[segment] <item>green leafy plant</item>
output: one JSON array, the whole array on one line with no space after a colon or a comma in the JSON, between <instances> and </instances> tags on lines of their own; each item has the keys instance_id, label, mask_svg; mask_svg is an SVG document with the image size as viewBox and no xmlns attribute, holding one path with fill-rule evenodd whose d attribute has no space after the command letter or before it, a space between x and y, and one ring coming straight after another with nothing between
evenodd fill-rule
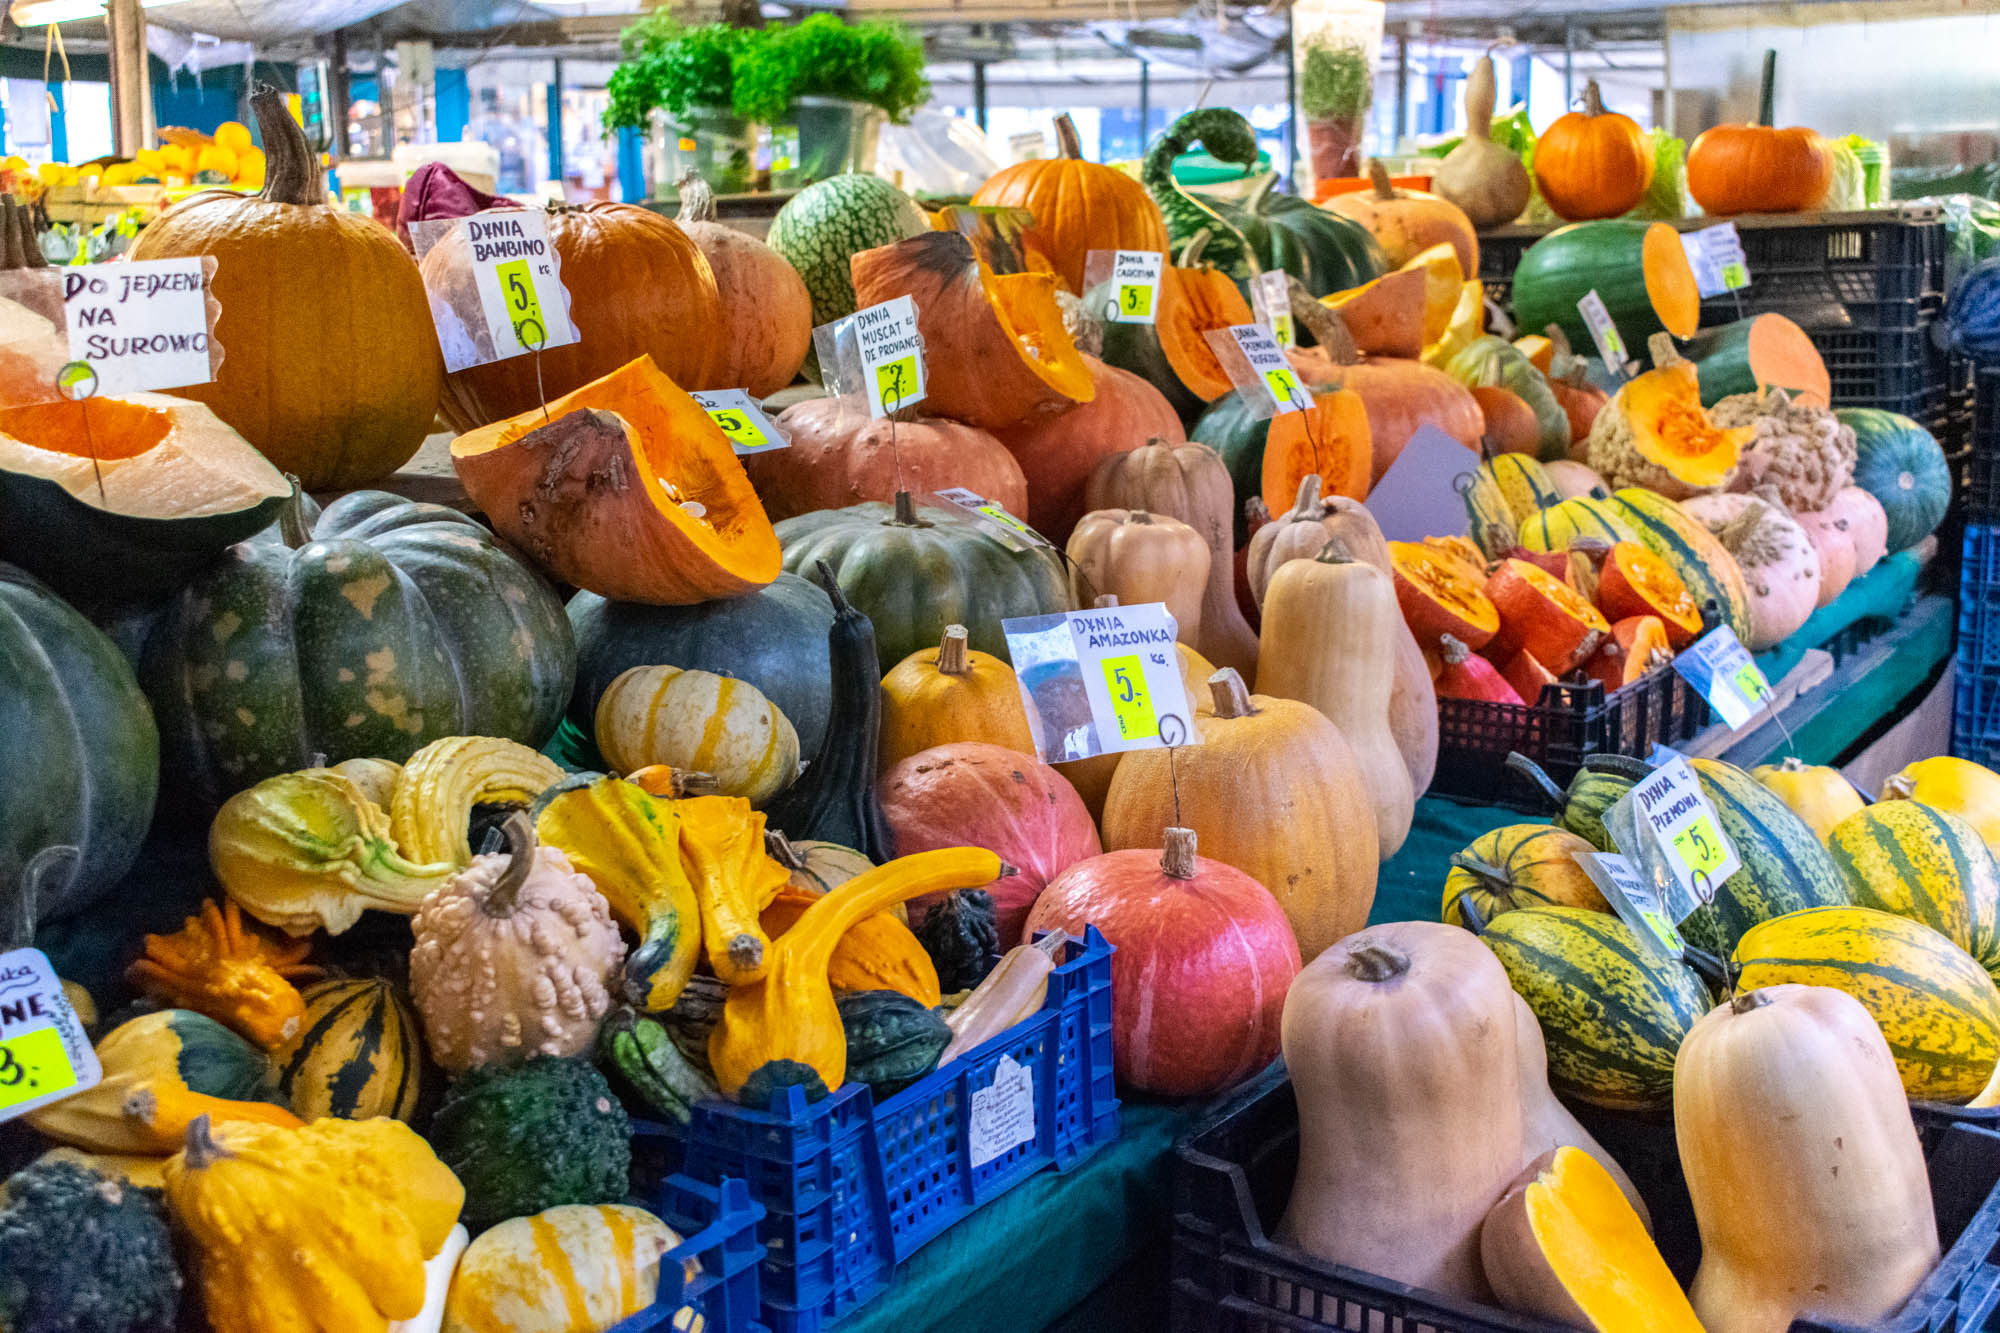
<instances>
[{"instance_id":1,"label":"green leafy plant","mask_svg":"<svg viewBox=\"0 0 2000 1333\"><path fill-rule=\"evenodd\" d=\"M1300 85L1300 105L1307 117L1315 119L1350 117L1362 113L1372 102L1372 73L1364 47L1348 43L1336 46L1318 44L1307 47Z\"/></svg>"},{"instance_id":2,"label":"green leafy plant","mask_svg":"<svg viewBox=\"0 0 2000 1333\"><path fill-rule=\"evenodd\" d=\"M735 87L735 67L744 48L763 34L720 24L691 26L680 23L664 10L657 10L626 28L620 39L625 58L607 80L608 102L603 122L607 131L622 129L648 130L653 112L664 109L675 121L685 125L695 110L731 106Z\"/></svg>"},{"instance_id":3,"label":"green leafy plant","mask_svg":"<svg viewBox=\"0 0 2000 1333\"><path fill-rule=\"evenodd\" d=\"M923 73L924 57L921 42L899 24L887 22L846 23L834 14L821 12L793 25L763 29L738 55L735 66L734 106L739 117L768 122L780 120L795 97L810 96L841 98L877 106L899 123L928 100L931 88Z\"/></svg>"}]
</instances>

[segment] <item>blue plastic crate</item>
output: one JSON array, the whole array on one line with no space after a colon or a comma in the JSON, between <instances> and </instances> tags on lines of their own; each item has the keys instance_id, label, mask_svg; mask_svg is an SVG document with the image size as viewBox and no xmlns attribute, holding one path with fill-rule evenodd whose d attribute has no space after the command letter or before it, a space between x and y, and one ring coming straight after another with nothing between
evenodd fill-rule
<instances>
[{"instance_id":1,"label":"blue plastic crate","mask_svg":"<svg viewBox=\"0 0 2000 1333\"><path fill-rule=\"evenodd\" d=\"M1067 945L1065 961L1052 973L1043 1010L877 1105L865 1084L851 1083L816 1104L789 1087L780 1106L763 1113L715 1100L698 1103L686 1135L681 1171L698 1180L742 1179L766 1215L757 1232L767 1251L759 1273L764 1321L777 1333L816 1333L887 1286L900 1262L980 1206L1046 1167L1066 1170L1118 1136L1121 1110L1113 1082L1110 945L1094 927ZM1013 1087L1025 1074L1032 1114L993 1115L1004 1102L996 1085L1004 1061ZM974 1117L981 1118L982 1153L975 1158Z\"/></svg>"},{"instance_id":2,"label":"blue plastic crate","mask_svg":"<svg viewBox=\"0 0 2000 1333\"><path fill-rule=\"evenodd\" d=\"M714 1186L674 1174L662 1183L652 1210L686 1239L662 1257L655 1305L614 1325L607 1333L769 1333L760 1321L759 1264L765 1253L754 1232L765 1211L751 1200L743 1180L727 1179ZM684 1279L685 1263L693 1259L700 1269L692 1279ZM640 1126L639 1134L659 1134L657 1126Z\"/></svg>"},{"instance_id":3,"label":"blue plastic crate","mask_svg":"<svg viewBox=\"0 0 2000 1333\"><path fill-rule=\"evenodd\" d=\"M1967 522L1962 549L1952 751L1955 755L1991 766L2000 761L2000 524Z\"/></svg>"}]
</instances>

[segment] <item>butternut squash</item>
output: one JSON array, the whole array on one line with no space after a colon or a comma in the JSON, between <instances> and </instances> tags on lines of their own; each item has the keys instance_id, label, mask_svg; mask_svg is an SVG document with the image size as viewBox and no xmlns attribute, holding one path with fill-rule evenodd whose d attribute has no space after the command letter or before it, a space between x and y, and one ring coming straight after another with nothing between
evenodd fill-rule
<instances>
[{"instance_id":1,"label":"butternut squash","mask_svg":"<svg viewBox=\"0 0 2000 1333\"><path fill-rule=\"evenodd\" d=\"M1554 1094L1548 1081L1546 1044L1535 1012L1518 993L1513 996L1522 1106L1523 1149L1530 1166L1563 1146L1579 1149L1598 1162L1624 1196L1646 1231L1651 1232L1650 1212L1627 1173Z\"/></svg>"}]
</instances>

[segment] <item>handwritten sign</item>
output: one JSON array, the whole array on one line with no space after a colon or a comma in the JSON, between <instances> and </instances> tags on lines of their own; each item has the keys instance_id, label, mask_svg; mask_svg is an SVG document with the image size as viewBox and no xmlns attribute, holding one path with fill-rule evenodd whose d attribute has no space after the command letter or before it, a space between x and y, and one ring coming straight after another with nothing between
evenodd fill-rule
<instances>
[{"instance_id":1,"label":"handwritten sign","mask_svg":"<svg viewBox=\"0 0 2000 1333\"><path fill-rule=\"evenodd\" d=\"M1255 323L1205 331L1204 336L1231 380L1243 396L1246 405L1258 419L1284 412L1304 412L1312 399L1271 330L1263 324Z\"/></svg>"},{"instance_id":2,"label":"handwritten sign","mask_svg":"<svg viewBox=\"0 0 2000 1333\"><path fill-rule=\"evenodd\" d=\"M1289 276L1284 270L1272 270L1258 275L1251 284L1254 313L1257 319L1271 330L1274 340L1283 348L1294 346L1296 339L1290 305Z\"/></svg>"},{"instance_id":3,"label":"handwritten sign","mask_svg":"<svg viewBox=\"0 0 2000 1333\"><path fill-rule=\"evenodd\" d=\"M1617 914L1655 953L1677 960L1686 947L1674 920L1670 919L1660 894L1647 882L1624 855L1605 852L1575 852L1572 857L1591 879Z\"/></svg>"},{"instance_id":4,"label":"handwritten sign","mask_svg":"<svg viewBox=\"0 0 2000 1333\"><path fill-rule=\"evenodd\" d=\"M100 1083L102 1070L89 1040L45 955L32 948L0 953L0 1123Z\"/></svg>"},{"instance_id":5,"label":"handwritten sign","mask_svg":"<svg viewBox=\"0 0 2000 1333\"><path fill-rule=\"evenodd\" d=\"M1036 1118L1032 1072L1009 1055L1003 1055L997 1063L992 1084L972 1091L967 1122L967 1147L971 1166L975 1169L1036 1138Z\"/></svg>"},{"instance_id":6,"label":"handwritten sign","mask_svg":"<svg viewBox=\"0 0 2000 1333\"><path fill-rule=\"evenodd\" d=\"M1041 755L1053 762L1196 740L1175 642L1177 626L1162 603L1149 603L1003 620L1002 627Z\"/></svg>"},{"instance_id":7,"label":"handwritten sign","mask_svg":"<svg viewBox=\"0 0 2000 1333\"><path fill-rule=\"evenodd\" d=\"M1721 828L1719 817L1701 787L1697 775L1685 759L1675 758L1657 768L1608 810L1606 824L1619 851L1642 867L1664 863L1678 894L1661 896L1669 918L1677 924L1698 906L1712 901L1720 885L1742 867L1736 848Z\"/></svg>"},{"instance_id":8,"label":"handwritten sign","mask_svg":"<svg viewBox=\"0 0 2000 1333\"><path fill-rule=\"evenodd\" d=\"M549 239L546 213L536 209L493 210L464 219L474 276L493 346L503 357L565 345L579 340L568 318L568 300L560 284L559 259Z\"/></svg>"},{"instance_id":9,"label":"handwritten sign","mask_svg":"<svg viewBox=\"0 0 2000 1333\"><path fill-rule=\"evenodd\" d=\"M702 407L730 441L734 452L739 456L788 447L790 440L763 412L758 404L743 389L691 391L690 396Z\"/></svg>"},{"instance_id":10,"label":"handwritten sign","mask_svg":"<svg viewBox=\"0 0 2000 1333\"><path fill-rule=\"evenodd\" d=\"M1734 222L1726 221L1709 227L1681 234L1682 245L1696 277L1699 294L1705 298L1750 286L1750 275L1741 239Z\"/></svg>"},{"instance_id":11,"label":"handwritten sign","mask_svg":"<svg viewBox=\"0 0 2000 1333\"><path fill-rule=\"evenodd\" d=\"M194 257L75 267L62 271L63 303L71 361L88 365L96 377L96 393L114 394L174 388L211 381L214 364L207 300L207 260Z\"/></svg>"},{"instance_id":12,"label":"handwritten sign","mask_svg":"<svg viewBox=\"0 0 2000 1333\"><path fill-rule=\"evenodd\" d=\"M1158 293L1166 256L1157 251L1116 250L1108 252L1093 252L1086 262L1087 270L1100 265L1106 266L1110 283L1102 312L1098 312L1107 323L1152 324L1156 322ZM1093 290L1105 290L1102 286L1089 284L1088 275L1085 284ZM1097 255L1109 255L1109 260L1097 259Z\"/></svg>"},{"instance_id":13,"label":"handwritten sign","mask_svg":"<svg viewBox=\"0 0 2000 1333\"><path fill-rule=\"evenodd\" d=\"M863 380L871 417L883 417L900 408L919 402L926 396L926 370L914 299L904 296L859 311L852 317Z\"/></svg>"}]
</instances>

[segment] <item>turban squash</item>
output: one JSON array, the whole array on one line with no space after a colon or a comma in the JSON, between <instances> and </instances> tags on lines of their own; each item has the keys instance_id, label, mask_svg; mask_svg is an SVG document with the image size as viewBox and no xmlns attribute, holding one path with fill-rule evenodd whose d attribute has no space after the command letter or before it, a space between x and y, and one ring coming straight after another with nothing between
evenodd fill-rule
<instances>
[{"instance_id":1,"label":"turban squash","mask_svg":"<svg viewBox=\"0 0 2000 1333\"><path fill-rule=\"evenodd\" d=\"M779 549L769 521L727 438L696 402L644 355L548 404L460 436L451 445L454 466L467 491L504 537L526 551L562 581L615 600L679 606L752 591L770 583L779 572Z\"/></svg>"}]
</instances>

